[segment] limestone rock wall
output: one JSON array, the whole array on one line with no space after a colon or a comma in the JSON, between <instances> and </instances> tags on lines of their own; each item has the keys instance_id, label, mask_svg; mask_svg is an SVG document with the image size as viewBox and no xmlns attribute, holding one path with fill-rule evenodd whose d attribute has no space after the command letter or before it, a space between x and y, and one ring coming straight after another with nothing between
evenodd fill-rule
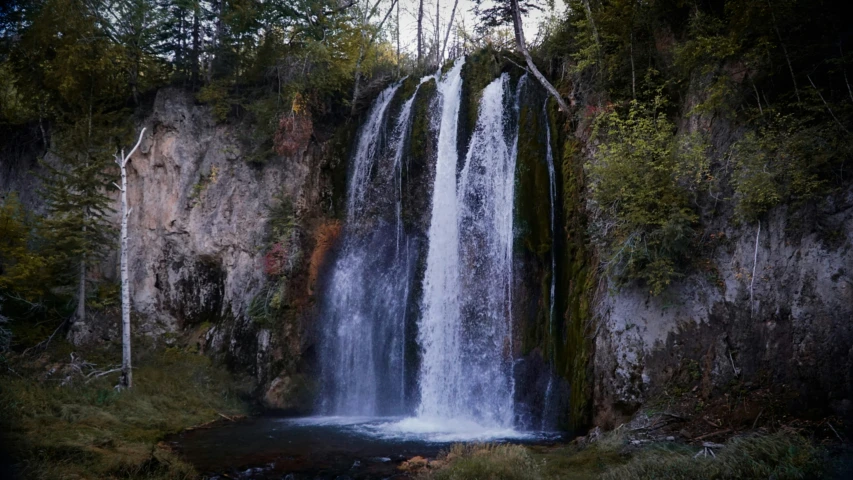
<instances>
[{"instance_id":1,"label":"limestone rock wall","mask_svg":"<svg viewBox=\"0 0 853 480\"><path fill-rule=\"evenodd\" d=\"M131 165L129 201L135 207L130 220L130 237L133 309L144 319L145 329L158 337L164 332L198 331L202 348L224 356L232 366L254 376L261 389L272 388L264 397L270 406L282 408L299 407L286 398L299 397L282 385L297 386L293 377L303 365L303 352L310 348L310 317L314 314L312 301L302 302L287 319L261 328L247 315L248 305L268 280L264 269L265 239L269 208L284 198L294 206L299 248L310 253L312 225L321 217L332 214L331 181L327 173L328 161L324 147L314 142L292 157L274 157L261 166L244 161L236 127L215 124L206 107L195 105L189 93L166 88L157 95L152 115L146 121L149 132ZM311 291L301 271L308 267L304 260L288 286L311 297Z\"/></svg>"},{"instance_id":2,"label":"limestone rock wall","mask_svg":"<svg viewBox=\"0 0 853 480\"><path fill-rule=\"evenodd\" d=\"M208 107L196 104L190 92L169 88L158 91L151 111L140 126L147 128L142 144L128 166L128 200L132 209L129 221L129 254L134 331L158 342L190 342L206 353L223 358L235 371L254 378L260 396L270 407L299 408L299 390L304 388L305 353L312 350L311 328L314 303L306 272L313 245L313 230L322 219L333 215L332 174L328 144L315 141L292 157L274 157L264 164L253 164L244 159L241 127L216 123ZM303 252L287 287L304 300L293 306L283 320L260 326L247 315L248 305L268 280L264 269L265 237L270 207L284 199L294 206L296 244ZM5 191L16 190L26 192L21 196L27 207L40 211L41 201L37 194L37 147L26 149L7 147L0 159L0 187ZM85 342L119 338L118 320L97 315L84 325L74 325L73 339ZM89 277L116 280L118 270L114 252Z\"/></svg>"}]
</instances>

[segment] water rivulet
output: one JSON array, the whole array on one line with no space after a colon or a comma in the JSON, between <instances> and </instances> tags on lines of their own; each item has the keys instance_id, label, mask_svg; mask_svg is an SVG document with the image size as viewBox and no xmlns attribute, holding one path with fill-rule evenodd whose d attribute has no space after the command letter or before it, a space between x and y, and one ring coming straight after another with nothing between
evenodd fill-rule
<instances>
[{"instance_id":1,"label":"water rivulet","mask_svg":"<svg viewBox=\"0 0 853 480\"><path fill-rule=\"evenodd\" d=\"M516 402L516 327L513 320L514 261L514 208L519 129L519 101L525 89L533 88L525 75L514 78L503 72L478 94L477 118L464 149L460 110L463 103L463 59L459 59L447 72L391 85L374 101L359 134L351 161L346 224L339 251L325 285L323 311L320 321L322 390L321 413L342 416L413 416L423 425L474 425L492 430L521 427ZM419 194L425 201L411 200Z\"/></svg>"}]
</instances>

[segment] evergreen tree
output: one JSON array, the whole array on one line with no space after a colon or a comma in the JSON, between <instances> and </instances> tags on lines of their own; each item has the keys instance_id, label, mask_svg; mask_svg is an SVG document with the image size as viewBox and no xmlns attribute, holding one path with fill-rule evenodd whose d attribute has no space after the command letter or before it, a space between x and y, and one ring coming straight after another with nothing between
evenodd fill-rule
<instances>
[{"instance_id":1,"label":"evergreen tree","mask_svg":"<svg viewBox=\"0 0 853 480\"><path fill-rule=\"evenodd\" d=\"M114 229L108 218L114 211L111 207L113 200L108 194L108 189L115 179L111 161L112 152L108 146L115 144L114 138L121 132L107 127L109 118L116 120L113 115L93 112L90 116L72 124L64 125L62 133L55 138L51 149L58 161L54 164L46 161L42 163L48 172L43 179L43 196L46 201L48 216L45 222L50 241L60 258L61 270L69 277L76 272L76 282L67 277L67 284L76 284L76 295L77 303L74 320L79 330L86 321L86 303L88 271L114 244ZM92 129L95 123L100 127L97 131Z\"/></svg>"},{"instance_id":2,"label":"evergreen tree","mask_svg":"<svg viewBox=\"0 0 853 480\"><path fill-rule=\"evenodd\" d=\"M139 92L156 83L160 61L155 56L160 50L158 43L158 33L164 25L162 11L158 9L154 0L86 0L89 14L97 20L98 29L120 48L117 52L122 56L118 59L127 77L128 86L135 102L138 101Z\"/></svg>"}]
</instances>

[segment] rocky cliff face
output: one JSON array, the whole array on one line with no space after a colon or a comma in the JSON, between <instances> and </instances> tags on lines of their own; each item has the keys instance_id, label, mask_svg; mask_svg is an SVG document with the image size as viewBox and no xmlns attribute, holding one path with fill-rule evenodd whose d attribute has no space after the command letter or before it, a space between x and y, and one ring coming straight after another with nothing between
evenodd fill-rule
<instances>
[{"instance_id":1,"label":"rocky cliff face","mask_svg":"<svg viewBox=\"0 0 853 480\"><path fill-rule=\"evenodd\" d=\"M236 127L214 124L207 108L194 105L190 94L176 90L162 90L157 96L152 114L144 123L150 130L131 166L129 201L135 207L130 220L130 238L133 308L140 316L144 330L158 337L167 332L194 332L202 349L225 356L231 365L255 377L269 407L299 408L304 355L312 343L307 327L314 312L312 293L306 272L309 255L303 254L287 280L289 289L302 300L284 306L291 311L279 320L258 325L247 313L251 302L268 281L264 267L265 241L269 211L276 203L287 202L293 206L294 238L288 248L310 253L314 246L312 231L320 218L333 214L329 151L315 142L291 157L276 157L259 166L244 161Z\"/></svg>"},{"instance_id":2,"label":"rocky cliff face","mask_svg":"<svg viewBox=\"0 0 853 480\"><path fill-rule=\"evenodd\" d=\"M253 377L261 397L271 407L298 408L307 383L302 376L305 356L311 348L310 322L315 309L307 269L315 242L313 232L319 221L333 214L331 172L339 159L329 154L328 142L322 145L314 141L291 157L275 157L260 166L244 160L239 127L215 123L208 107L195 104L192 94L175 88L158 91L152 110L142 124L147 130L139 151L128 165L128 200L132 209L129 222L129 259L135 332L165 343L181 340L226 360L235 371ZM293 240L288 247L302 252L286 281L296 301L287 303L282 320L258 324L247 314L250 303L269 281L264 266L268 218L271 207L283 202L293 206ZM21 198L32 208L39 210L35 175L38 165L32 152L3 156L3 189L29 192ZM96 318L72 326L71 338L77 343L118 338L118 319ZM91 275L113 281L118 277L114 253Z\"/></svg>"},{"instance_id":3,"label":"rocky cliff face","mask_svg":"<svg viewBox=\"0 0 853 480\"><path fill-rule=\"evenodd\" d=\"M706 403L723 396L768 390L788 410L801 414L851 416L853 383L853 278L850 274L853 262L853 189L795 213L783 207L774 210L758 232L758 225L722 225L713 233L717 240L706 267L683 278L658 298L637 287L604 293L597 308L600 330L595 342L595 423L613 426L651 399L678 398L689 391Z\"/></svg>"}]
</instances>

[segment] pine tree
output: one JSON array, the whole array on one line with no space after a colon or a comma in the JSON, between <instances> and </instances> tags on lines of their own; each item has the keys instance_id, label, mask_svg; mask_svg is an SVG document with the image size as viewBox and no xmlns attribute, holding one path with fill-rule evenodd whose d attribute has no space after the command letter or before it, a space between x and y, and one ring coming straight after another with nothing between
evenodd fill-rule
<instances>
[{"instance_id":1,"label":"pine tree","mask_svg":"<svg viewBox=\"0 0 853 480\"><path fill-rule=\"evenodd\" d=\"M56 138L52 150L56 162L42 162L48 172L42 183L48 214L45 224L50 236L49 240L62 260L61 266L67 277L66 284L76 284L76 306L72 326L72 340L78 342L83 340L82 330L87 322L86 303L88 271L113 245L113 228L108 218L114 211L110 206L113 201L108 194L108 189L114 179L110 162L111 156L108 146L118 132L104 127L109 123L104 119L112 115L93 112L90 116L63 128L63 133ZM101 130L92 130L96 121ZM72 273L76 275L76 281L72 280Z\"/></svg>"},{"instance_id":2,"label":"pine tree","mask_svg":"<svg viewBox=\"0 0 853 480\"><path fill-rule=\"evenodd\" d=\"M98 29L120 48L119 52L123 57L119 60L126 75L129 88L135 102L138 102L138 93L147 89L146 80L153 81L157 76L158 64L162 62L154 57L158 52L158 33L164 25L164 19L161 11L154 0L86 0L89 15L97 19Z\"/></svg>"}]
</instances>

